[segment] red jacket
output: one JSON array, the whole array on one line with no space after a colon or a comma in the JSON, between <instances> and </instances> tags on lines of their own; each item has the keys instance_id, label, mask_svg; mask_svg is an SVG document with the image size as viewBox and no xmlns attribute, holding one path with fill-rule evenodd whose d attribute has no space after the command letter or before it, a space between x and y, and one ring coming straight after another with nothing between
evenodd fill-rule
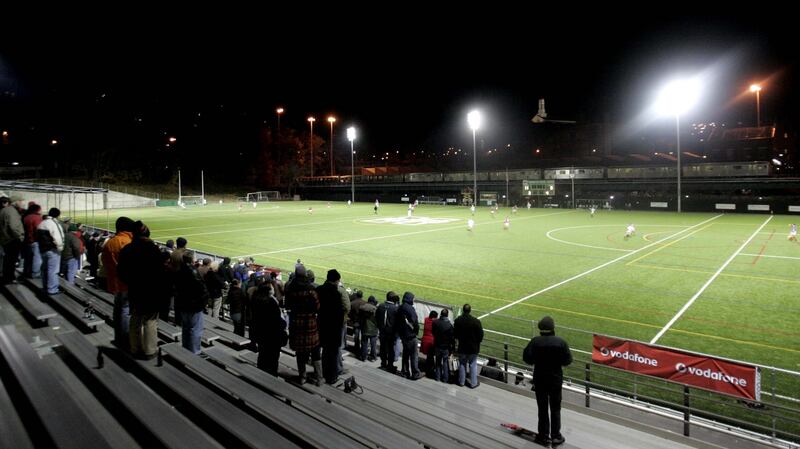
<instances>
[{"instance_id":1,"label":"red jacket","mask_svg":"<svg viewBox=\"0 0 800 449\"><path fill-rule=\"evenodd\" d=\"M428 317L426 317L424 323L424 327L420 351L424 354L429 354L429 351L432 351L434 346L433 325L436 319Z\"/></svg>"}]
</instances>

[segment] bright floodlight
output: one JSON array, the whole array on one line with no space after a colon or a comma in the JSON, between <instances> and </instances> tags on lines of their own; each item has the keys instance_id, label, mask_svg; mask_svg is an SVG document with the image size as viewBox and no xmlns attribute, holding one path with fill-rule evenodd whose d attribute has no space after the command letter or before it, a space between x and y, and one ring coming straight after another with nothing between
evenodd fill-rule
<instances>
[{"instance_id":1,"label":"bright floodlight","mask_svg":"<svg viewBox=\"0 0 800 449\"><path fill-rule=\"evenodd\" d=\"M284 108L280 107L276 109L277 114L280 114L284 112Z\"/></svg>"},{"instance_id":2,"label":"bright floodlight","mask_svg":"<svg viewBox=\"0 0 800 449\"><path fill-rule=\"evenodd\" d=\"M336 118L332 116L328 117L327 120L328 122L332 123L336 122Z\"/></svg>"},{"instance_id":3,"label":"bright floodlight","mask_svg":"<svg viewBox=\"0 0 800 449\"><path fill-rule=\"evenodd\" d=\"M685 79L670 82L660 92L656 105L659 112L664 115L681 115L693 107L697 102L700 92L700 82L696 79Z\"/></svg>"},{"instance_id":4,"label":"bright floodlight","mask_svg":"<svg viewBox=\"0 0 800 449\"><path fill-rule=\"evenodd\" d=\"M476 130L480 127L481 123L481 116L479 111L473 110L468 114L467 118L469 126L472 130Z\"/></svg>"},{"instance_id":5,"label":"bright floodlight","mask_svg":"<svg viewBox=\"0 0 800 449\"><path fill-rule=\"evenodd\" d=\"M353 141L356 139L356 131L355 127L351 127L347 128L347 139L352 142Z\"/></svg>"},{"instance_id":6,"label":"bright floodlight","mask_svg":"<svg viewBox=\"0 0 800 449\"><path fill-rule=\"evenodd\" d=\"M310 117L307 119L308 121L313 123L316 119L314 117Z\"/></svg>"},{"instance_id":7,"label":"bright floodlight","mask_svg":"<svg viewBox=\"0 0 800 449\"><path fill-rule=\"evenodd\" d=\"M757 92L761 90L761 86L757 85L758 84L754 84L750 86L750 91L753 92Z\"/></svg>"}]
</instances>

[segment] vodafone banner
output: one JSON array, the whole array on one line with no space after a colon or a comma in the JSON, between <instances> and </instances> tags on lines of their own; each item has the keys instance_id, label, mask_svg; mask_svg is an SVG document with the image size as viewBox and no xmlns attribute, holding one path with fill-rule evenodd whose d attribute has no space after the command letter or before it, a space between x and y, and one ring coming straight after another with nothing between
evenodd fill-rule
<instances>
[{"instance_id":1,"label":"vodafone banner","mask_svg":"<svg viewBox=\"0 0 800 449\"><path fill-rule=\"evenodd\" d=\"M662 378L692 386L758 401L760 401L760 370L756 367L700 355L654 346L639 342L619 339L595 334L593 338L592 362L638 373Z\"/></svg>"}]
</instances>

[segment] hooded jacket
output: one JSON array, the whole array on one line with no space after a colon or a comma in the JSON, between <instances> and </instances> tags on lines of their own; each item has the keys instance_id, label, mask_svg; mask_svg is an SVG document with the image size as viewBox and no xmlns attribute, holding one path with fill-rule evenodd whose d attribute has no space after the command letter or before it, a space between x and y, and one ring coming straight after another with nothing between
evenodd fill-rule
<instances>
[{"instance_id":1,"label":"hooded jacket","mask_svg":"<svg viewBox=\"0 0 800 449\"><path fill-rule=\"evenodd\" d=\"M404 341L408 341L417 337L419 330L419 325L417 313L413 305L414 296L408 292L403 297L402 303L397 311L394 324L396 334Z\"/></svg>"}]
</instances>

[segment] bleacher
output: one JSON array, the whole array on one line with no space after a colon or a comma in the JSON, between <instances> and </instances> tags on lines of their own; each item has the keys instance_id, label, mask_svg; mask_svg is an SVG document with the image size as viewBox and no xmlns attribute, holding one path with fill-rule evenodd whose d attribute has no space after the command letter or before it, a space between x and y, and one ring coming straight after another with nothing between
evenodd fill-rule
<instances>
[{"instance_id":1,"label":"bleacher","mask_svg":"<svg viewBox=\"0 0 800 449\"><path fill-rule=\"evenodd\" d=\"M256 354L246 349L250 341L233 333L231 323L206 316L203 355L195 356L180 346L180 329L163 320L159 324L160 347L158 360L138 361L113 346L111 319L114 298L83 281L62 285L63 292L53 297L41 294L40 283L26 281L0 289L0 448L8 448L206 448L237 447L256 448L381 448L394 449L443 448L490 449L539 447L527 437L507 431L499 425L508 422L536 429L536 402L529 389L483 379L479 388L469 389L425 379L414 382L378 369L377 364L345 356L345 366L359 385L354 392L345 392L342 384L317 386L295 383L295 361L290 350L281 354L278 378L256 368ZM721 446L682 436L677 429L650 427L594 410L583 409L566 394L562 414L565 448L658 448L769 447L748 441L726 440ZM91 305L96 318L85 316Z\"/></svg>"}]
</instances>

